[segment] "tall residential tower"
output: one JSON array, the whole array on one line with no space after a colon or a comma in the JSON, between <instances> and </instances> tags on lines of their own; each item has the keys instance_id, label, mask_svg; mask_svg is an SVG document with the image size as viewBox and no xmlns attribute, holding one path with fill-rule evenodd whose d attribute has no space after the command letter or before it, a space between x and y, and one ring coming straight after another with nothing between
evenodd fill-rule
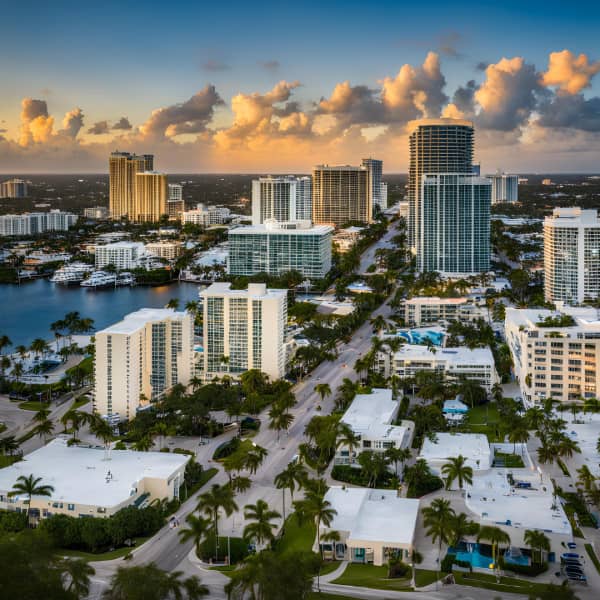
<instances>
[{"instance_id":1,"label":"tall residential tower","mask_svg":"<svg viewBox=\"0 0 600 600\"><path fill-rule=\"evenodd\" d=\"M110 178L109 191L109 206L112 219L118 219L130 215L135 199L135 177L137 172L152 171L154 166L154 156L149 154L143 155L137 155L126 152L121 152L117 151L112 153L109 158L109 174Z\"/></svg>"},{"instance_id":2,"label":"tall residential tower","mask_svg":"<svg viewBox=\"0 0 600 600\"><path fill-rule=\"evenodd\" d=\"M268 220L284 221L311 220L311 177L282 176L266 176L252 181L252 225L259 225Z\"/></svg>"}]
</instances>

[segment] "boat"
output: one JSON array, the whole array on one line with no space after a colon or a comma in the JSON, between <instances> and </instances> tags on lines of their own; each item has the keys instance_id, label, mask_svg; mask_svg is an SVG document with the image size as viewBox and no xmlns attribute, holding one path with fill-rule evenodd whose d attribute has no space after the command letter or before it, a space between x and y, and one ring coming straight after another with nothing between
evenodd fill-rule
<instances>
[{"instance_id":1,"label":"boat","mask_svg":"<svg viewBox=\"0 0 600 600\"><path fill-rule=\"evenodd\" d=\"M83 263L74 262L76 263L66 264L55 271L53 275L50 279L51 282L62 285L80 284L90 272L93 271L93 266Z\"/></svg>"},{"instance_id":2,"label":"boat","mask_svg":"<svg viewBox=\"0 0 600 600\"><path fill-rule=\"evenodd\" d=\"M116 285L116 281L117 277L116 274L103 271L94 271L88 279L83 280L80 284L81 287L96 289L109 287L113 287Z\"/></svg>"},{"instance_id":3,"label":"boat","mask_svg":"<svg viewBox=\"0 0 600 600\"><path fill-rule=\"evenodd\" d=\"M132 273L128 272L122 272L117 275L116 284L118 286L130 286L135 285L135 278Z\"/></svg>"}]
</instances>

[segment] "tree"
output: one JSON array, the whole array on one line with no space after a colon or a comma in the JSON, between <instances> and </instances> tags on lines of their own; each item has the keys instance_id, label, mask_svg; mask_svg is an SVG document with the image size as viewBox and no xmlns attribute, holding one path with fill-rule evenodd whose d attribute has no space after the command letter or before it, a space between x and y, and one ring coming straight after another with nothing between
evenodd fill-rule
<instances>
[{"instance_id":1,"label":"tree","mask_svg":"<svg viewBox=\"0 0 600 600\"><path fill-rule=\"evenodd\" d=\"M98 415L95 415L90 424L90 432L103 442L107 456L110 449L110 445L114 437L112 428L108 422Z\"/></svg>"},{"instance_id":2,"label":"tree","mask_svg":"<svg viewBox=\"0 0 600 600\"><path fill-rule=\"evenodd\" d=\"M404 465L405 461L409 459L412 455L410 448L402 448L394 446L386 450L385 453L388 460L393 464L394 462L395 474L398 475L398 463L401 463L401 471L405 470L404 469Z\"/></svg>"},{"instance_id":3,"label":"tree","mask_svg":"<svg viewBox=\"0 0 600 600\"><path fill-rule=\"evenodd\" d=\"M232 488L228 485L224 485L212 484L210 490L200 495L197 510L207 515L213 522L213 530L215 537L215 558L217 558L218 552L218 545L219 531L218 527L219 515L221 508L229 517L233 512L239 510L235 501Z\"/></svg>"},{"instance_id":4,"label":"tree","mask_svg":"<svg viewBox=\"0 0 600 600\"><path fill-rule=\"evenodd\" d=\"M364 472L368 477L367 487L375 487L379 481L387 471L388 464L386 455L380 452L376 452L369 450L365 450L358 457L358 462Z\"/></svg>"},{"instance_id":5,"label":"tree","mask_svg":"<svg viewBox=\"0 0 600 600\"><path fill-rule=\"evenodd\" d=\"M456 512L450 507L450 501L441 498L437 498L432 501L431 505L422 509L422 512L426 529L426 535L430 537L433 544L438 543L438 574L441 555L442 544L449 544L452 534L452 519Z\"/></svg>"},{"instance_id":6,"label":"tree","mask_svg":"<svg viewBox=\"0 0 600 600\"><path fill-rule=\"evenodd\" d=\"M503 530L495 526L481 526L477 537L477 541L484 540L489 541L492 547L492 561L495 569L499 569L496 552L500 544L509 545L510 543L510 536Z\"/></svg>"},{"instance_id":7,"label":"tree","mask_svg":"<svg viewBox=\"0 0 600 600\"><path fill-rule=\"evenodd\" d=\"M0 439L0 451L3 455L7 455L12 456L19 448L19 443L14 436L7 436Z\"/></svg>"},{"instance_id":8,"label":"tree","mask_svg":"<svg viewBox=\"0 0 600 600\"><path fill-rule=\"evenodd\" d=\"M30 346L31 351L38 357L45 355L49 351L49 347L48 343L44 340L40 338L35 338L32 342Z\"/></svg>"},{"instance_id":9,"label":"tree","mask_svg":"<svg viewBox=\"0 0 600 600\"><path fill-rule=\"evenodd\" d=\"M119 567L111 579L109 587L103 593L102 600L158 600L179 599L186 597L190 600L195 600L208 595L208 590L205 586L201 585L198 577L194 576L182 580L182 573L177 571L169 573L161 570L153 563L142 566Z\"/></svg>"},{"instance_id":10,"label":"tree","mask_svg":"<svg viewBox=\"0 0 600 600\"><path fill-rule=\"evenodd\" d=\"M315 386L314 390L319 396L322 403L325 398L331 395L332 391L330 385L327 383L320 383Z\"/></svg>"},{"instance_id":11,"label":"tree","mask_svg":"<svg viewBox=\"0 0 600 600\"><path fill-rule=\"evenodd\" d=\"M254 541L259 548L266 542L271 542L274 538L273 530L276 528L276 524L270 521L281 518L281 514L274 510L270 510L268 504L260 498L255 505L249 504L244 507L245 510L244 515L245 519L251 521L245 527L243 533L243 538L247 541Z\"/></svg>"},{"instance_id":12,"label":"tree","mask_svg":"<svg viewBox=\"0 0 600 600\"><path fill-rule=\"evenodd\" d=\"M180 542L184 543L190 540L194 542L196 553L199 557L201 543L206 539L211 527L210 520L202 517L190 514L185 518L188 525L187 528L179 531Z\"/></svg>"},{"instance_id":13,"label":"tree","mask_svg":"<svg viewBox=\"0 0 600 600\"><path fill-rule=\"evenodd\" d=\"M461 513L453 515L451 518L451 524L452 536L450 542L452 546L456 547L463 537L477 534L479 530L479 524L473 521L469 520L467 515L461 512Z\"/></svg>"},{"instance_id":14,"label":"tree","mask_svg":"<svg viewBox=\"0 0 600 600\"><path fill-rule=\"evenodd\" d=\"M165 308L176 310L178 310L180 304L180 300L176 298L172 298L166 303Z\"/></svg>"},{"instance_id":15,"label":"tree","mask_svg":"<svg viewBox=\"0 0 600 600\"><path fill-rule=\"evenodd\" d=\"M293 495L296 488L300 489L306 480L307 476L306 468L299 461L295 461L289 463L284 470L275 476L274 481L276 488L282 490L283 521L285 525L285 515L285 490L289 489L292 502L293 502Z\"/></svg>"},{"instance_id":16,"label":"tree","mask_svg":"<svg viewBox=\"0 0 600 600\"><path fill-rule=\"evenodd\" d=\"M450 489L454 481L458 479L458 486L461 491L463 488L463 483L472 484L473 468L466 464L467 459L461 455L455 457L450 457L447 463L442 466L441 471L446 478L446 489Z\"/></svg>"},{"instance_id":17,"label":"tree","mask_svg":"<svg viewBox=\"0 0 600 600\"><path fill-rule=\"evenodd\" d=\"M31 516L31 501L33 496L41 496L50 497L54 491L54 486L39 483L42 481L42 477L36 478L32 473L28 476L20 475L13 486L12 490L8 494L9 498L23 494L28 498L26 500L28 520Z\"/></svg>"},{"instance_id":18,"label":"tree","mask_svg":"<svg viewBox=\"0 0 600 600\"><path fill-rule=\"evenodd\" d=\"M288 412L282 407L276 404L274 404L269 411L269 429L277 431L277 442L279 442L281 430L288 430L294 419L294 416Z\"/></svg>"},{"instance_id":19,"label":"tree","mask_svg":"<svg viewBox=\"0 0 600 600\"><path fill-rule=\"evenodd\" d=\"M349 457L349 463L351 466L354 462L354 452L355 448L359 447L361 439L360 435L356 434L349 425L340 422L340 426L338 436L336 443L336 448L344 447L348 449Z\"/></svg>"},{"instance_id":20,"label":"tree","mask_svg":"<svg viewBox=\"0 0 600 600\"><path fill-rule=\"evenodd\" d=\"M511 285L512 290L516 293L522 303L524 295L528 288L529 284L529 275L527 271L522 269L516 269L510 272L509 278Z\"/></svg>"},{"instance_id":21,"label":"tree","mask_svg":"<svg viewBox=\"0 0 600 600\"><path fill-rule=\"evenodd\" d=\"M532 550L532 556L535 556L533 550L538 550L539 554L539 564L543 564L543 552L550 552L551 548L550 540L543 532L536 530L526 530L524 537L525 544L527 544ZM534 564L535 560L533 560Z\"/></svg>"},{"instance_id":22,"label":"tree","mask_svg":"<svg viewBox=\"0 0 600 600\"><path fill-rule=\"evenodd\" d=\"M71 592L77 598L87 598L90 590L90 578L95 574L95 570L86 560L64 559L61 564L64 571L64 577L68 583L66 589L67 592Z\"/></svg>"},{"instance_id":23,"label":"tree","mask_svg":"<svg viewBox=\"0 0 600 600\"><path fill-rule=\"evenodd\" d=\"M5 348L6 348L12 345L12 342L10 338L6 335L1 335L0 338L0 354L2 354Z\"/></svg>"},{"instance_id":24,"label":"tree","mask_svg":"<svg viewBox=\"0 0 600 600\"><path fill-rule=\"evenodd\" d=\"M256 472L268 454L268 450L262 447L257 445L253 445L252 449L248 450L245 455L243 461L244 466L253 476Z\"/></svg>"},{"instance_id":25,"label":"tree","mask_svg":"<svg viewBox=\"0 0 600 600\"><path fill-rule=\"evenodd\" d=\"M54 429L54 424L50 419L46 419L38 424L32 431L41 438L44 438L44 443L47 443L47 438L53 433Z\"/></svg>"}]
</instances>

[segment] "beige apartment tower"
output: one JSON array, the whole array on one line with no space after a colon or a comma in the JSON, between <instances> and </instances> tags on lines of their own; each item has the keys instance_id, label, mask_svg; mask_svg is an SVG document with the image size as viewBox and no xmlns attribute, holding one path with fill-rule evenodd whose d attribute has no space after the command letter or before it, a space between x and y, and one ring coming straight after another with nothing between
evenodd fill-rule
<instances>
[{"instance_id":1,"label":"beige apartment tower","mask_svg":"<svg viewBox=\"0 0 600 600\"><path fill-rule=\"evenodd\" d=\"M177 312L171 309L142 309L128 315L121 321L95 334L95 383L94 410L112 422L133 419L139 407L159 399L176 384L189 385L193 370L193 318L188 312Z\"/></svg>"},{"instance_id":2,"label":"beige apartment tower","mask_svg":"<svg viewBox=\"0 0 600 600\"><path fill-rule=\"evenodd\" d=\"M136 173L135 178L135 192L133 205L129 217L131 221L142 222L147 221L154 222L159 220L168 210L167 206L168 192L167 175L162 173L150 171Z\"/></svg>"},{"instance_id":3,"label":"beige apartment tower","mask_svg":"<svg viewBox=\"0 0 600 600\"><path fill-rule=\"evenodd\" d=\"M129 216L132 208L135 197L135 177L138 172L152 171L154 167L154 156L149 154L143 155L137 155L126 152L121 152L117 151L112 153L109 158L109 205L111 218L118 219Z\"/></svg>"},{"instance_id":4,"label":"beige apartment tower","mask_svg":"<svg viewBox=\"0 0 600 600\"><path fill-rule=\"evenodd\" d=\"M328 224L340 227L351 221L366 223L372 222L373 206L373 199L372 170L367 166L340 166L318 165L313 170L312 197L312 219L315 224Z\"/></svg>"}]
</instances>

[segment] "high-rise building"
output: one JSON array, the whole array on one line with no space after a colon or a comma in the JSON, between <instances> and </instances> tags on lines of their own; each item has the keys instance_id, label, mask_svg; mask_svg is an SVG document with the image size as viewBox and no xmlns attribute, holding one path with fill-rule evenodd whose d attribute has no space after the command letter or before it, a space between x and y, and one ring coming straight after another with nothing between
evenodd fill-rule
<instances>
[{"instance_id":1,"label":"high-rise building","mask_svg":"<svg viewBox=\"0 0 600 600\"><path fill-rule=\"evenodd\" d=\"M312 216L311 177L279 176L266 176L252 181L252 225L259 225L268 220L284 221L311 220Z\"/></svg>"},{"instance_id":2,"label":"high-rise building","mask_svg":"<svg viewBox=\"0 0 600 600\"><path fill-rule=\"evenodd\" d=\"M180 184L168 184L168 190L167 213L171 219L180 219L185 209L185 203L183 199L183 186Z\"/></svg>"},{"instance_id":3,"label":"high-rise building","mask_svg":"<svg viewBox=\"0 0 600 600\"><path fill-rule=\"evenodd\" d=\"M388 208L388 186L387 182L381 182L381 209L382 211Z\"/></svg>"},{"instance_id":4,"label":"high-rise building","mask_svg":"<svg viewBox=\"0 0 600 600\"><path fill-rule=\"evenodd\" d=\"M310 221L279 222L275 221L268 221L264 224L230 229L228 236L229 243L228 270L229 275L249 276L261 273L277 276L293 270L299 272L308 279L322 279L331 268L332 244L333 227L326 225L311 226Z\"/></svg>"},{"instance_id":5,"label":"high-rise building","mask_svg":"<svg viewBox=\"0 0 600 600\"><path fill-rule=\"evenodd\" d=\"M514 202L518 202L518 187L519 179L518 175L514 175L498 172L495 174L485 176L492 181L491 200L492 204Z\"/></svg>"},{"instance_id":6,"label":"high-rise building","mask_svg":"<svg viewBox=\"0 0 600 600\"><path fill-rule=\"evenodd\" d=\"M29 235L41 233L48 231L66 231L76 223L78 219L77 215L55 209L47 212L0 215L0 236L14 236Z\"/></svg>"},{"instance_id":7,"label":"high-rise building","mask_svg":"<svg viewBox=\"0 0 600 600\"><path fill-rule=\"evenodd\" d=\"M600 297L600 220L596 210L583 210L577 207L556 208L551 216L547 216L544 221L544 261L545 283L545 299L550 302L562 301L571 304L577 304Z\"/></svg>"},{"instance_id":8,"label":"high-rise building","mask_svg":"<svg viewBox=\"0 0 600 600\"><path fill-rule=\"evenodd\" d=\"M23 180L19 179L13 179L0 183L0 198L22 198L27 197L28 193L27 187L27 183Z\"/></svg>"},{"instance_id":9,"label":"high-rise building","mask_svg":"<svg viewBox=\"0 0 600 600\"><path fill-rule=\"evenodd\" d=\"M320 165L313 168L312 195L312 219L315 224L329 224L339 227L351 221L370 223L373 217L373 187L371 182L372 174L371 170L365 166L338 166Z\"/></svg>"},{"instance_id":10,"label":"high-rise building","mask_svg":"<svg viewBox=\"0 0 600 600\"><path fill-rule=\"evenodd\" d=\"M273 380L283 378L286 372L285 335L287 320L287 290L267 289L266 284L258 283L248 284L247 290L231 290L231 283L215 283L200 293L203 305L204 355L204 378L209 381L216 375L228 374L236 377L249 369L257 369L265 373Z\"/></svg>"},{"instance_id":11,"label":"high-rise building","mask_svg":"<svg viewBox=\"0 0 600 600\"><path fill-rule=\"evenodd\" d=\"M465 174L473 174L472 162L473 158L474 135L473 124L469 121L443 118L413 121L409 140L410 148L409 181L409 221L408 226L409 242L414 251L421 234L419 227L422 221L420 213L421 207L421 188L423 174L446 174L450 173Z\"/></svg>"},{"instance_id":12,"label":"high-rise building","mask_svg":"<svg viewBox=\"0 0 600 600\"><path fill-rule=\"evenodd\" d=\"M109 174L110 178L109 189L109 206L112 219L118 219L129 216L132 210L135 199L135 176L137 172L153 171L154 167L154 156L149 154L143 155L137 155L126 152L121 152L117 151L112 153L109 158Z\"/></svg>"},{"instance_id":13,"label":"high-rise building","mask_svg":"<svg viewBox=\"0 0 600 600\"><path fill-rule=\"evenodd\" d=\"M140 406L159 399L176 384L189 385L193 370L193 319L190 313L175 311L171 309L152 309L146 308L127 315L123 320L95 334L95 382L94 411L111 420L131 420Z\"/></svg>"},{"instance_id":14,"label":"high-rise building","mask_svg":"<svg viewBox=\"0 0 600 600\"><path fill-rule=\"evenodd\" d=\"M419 205L416 226L419 236L416 240L417 269L421 271L438 271L451 276L472 274L489 270L490 264L490 211L491 183L488 179L470 175L452 174L423 174L419 197Z\"/></svg>"},{"instance_id":15,"label":"high-rise building","mask_svg":"<svg viewBox=\"0 0 600 600\"><path fill-rule=\"evenodd\" d=\"M370 170L371 174L371 190L373 210L376 210L376 206L381 212L387 207L387 198L384 206L382 194L383 191L382 186L382 177L383 161L371 158L367 159L362 159L362 165Z\"/></svg>"},{"instance_id":16,"label":"high-rise building","mask_svg":"<svg viewBox=\"0 0 600 600\"><path fill-rule=\"evenodd\" d=\"M168 175L154 171L136 172L135 179L135 195L133 205L129 215L130 220L138 222L149 221L159 221L161 217L167 213L167 199L168 195L167 176Z\"/></svg>"}]
</instances>

